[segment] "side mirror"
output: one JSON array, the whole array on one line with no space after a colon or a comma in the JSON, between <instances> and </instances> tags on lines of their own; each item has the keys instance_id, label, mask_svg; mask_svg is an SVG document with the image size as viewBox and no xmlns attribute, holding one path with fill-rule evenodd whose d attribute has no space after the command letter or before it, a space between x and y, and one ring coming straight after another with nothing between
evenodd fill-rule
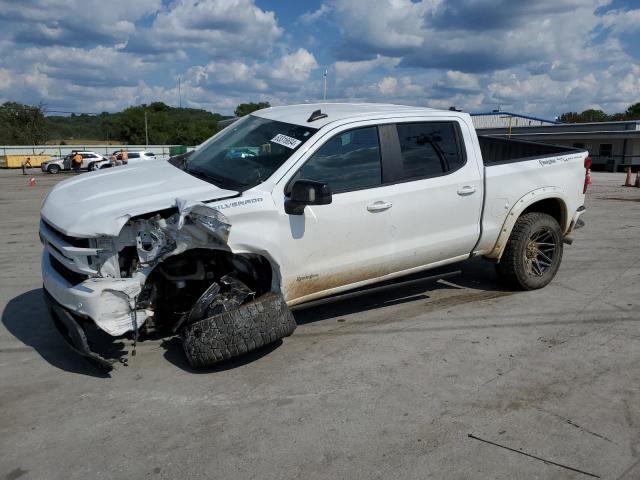
<instances>
[{"instance_id":1,"label":"side mirror","mask_svg":"<svg viewBox=\"0 0 640 480\"><path fill-rule=\"evenodd\" d=\"M285 213L292 215L302 215L306 205L324 205L332 203L332 196L329 185L323 182L302 179L295 182L292 186L290 197L285 200Z\"/></svg>"}]
</instances>

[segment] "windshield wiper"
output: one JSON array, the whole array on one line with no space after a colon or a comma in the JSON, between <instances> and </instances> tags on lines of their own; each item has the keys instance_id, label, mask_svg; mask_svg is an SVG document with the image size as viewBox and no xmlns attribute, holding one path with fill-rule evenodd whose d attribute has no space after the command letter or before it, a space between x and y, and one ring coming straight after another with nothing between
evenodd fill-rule
<instances>
[{"instance_id":1,"label":"windshield wiper","mask_svg":"<svg viewBox=\"0 0 640 480\"><path fill-rule=\"evenodd\" d=\"M197 177L208 181L217 185L218 186L222 187L224 181L221 179L201 170L185 168L185 171Z\"/></svg>"},{"instance_id":2,"label":"windshield wiper","mask_svg":"<svg viewBox=\"0 0 640 480\"><path fill-rule=\"evenodd\" d=\"M197 177L207 181L221 188L230 188L237 189L238 184L234 186L232 181L221 177L218 177L202 170L196 169L190 169L187 167L185 171Z\"/></svg>"}]
</instances>

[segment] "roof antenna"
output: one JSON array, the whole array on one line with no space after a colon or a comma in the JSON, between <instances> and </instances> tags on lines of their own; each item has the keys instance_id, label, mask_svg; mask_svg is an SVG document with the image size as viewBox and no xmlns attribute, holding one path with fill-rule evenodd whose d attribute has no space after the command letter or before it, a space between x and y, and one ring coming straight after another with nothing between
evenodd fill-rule
<instances>
[{"instance_id":1,"label":"roof antenna","mask_svg":"<svg viewBox=\"0 0 640 480\"><path fill-rule=\"evenodd\" d=\"M312 122L317 120L319 119L326 118L329 116L326 114L322 113L320 109L314 111L308 119L307 122Z\"/></svg>"}]
</instances>

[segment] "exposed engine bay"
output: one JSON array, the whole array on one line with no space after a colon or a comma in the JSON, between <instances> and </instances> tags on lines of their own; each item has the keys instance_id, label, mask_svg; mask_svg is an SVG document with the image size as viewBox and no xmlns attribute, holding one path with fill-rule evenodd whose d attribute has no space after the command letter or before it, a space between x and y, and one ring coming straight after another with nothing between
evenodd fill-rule
<instances>
[{"instance_id":1,"label":"exposed engine bay","mask_svg":"<svg viewBox=\"0 0 640 480\"><path fill-rule=\"evenodd\" d=\"M93 319L98 327L114 337L130 332L148 334L167 334L177 332L180 326L233 309L272 290L272 270L268 259L256 254L233 254L227 243L230 226L225 216L217 210L203 203L176 199L176 207L126 220L117 237L103 236L91 240L93 248L78 248L66 243L62 246L60 236L54 239L53 228L46 225L41 228L41 236L56 266L63 268L60 261L73 262L74 268L84 264L88 273L82 283L96 294L96 302L85 301L83 314ZM67 237L67 242L73 242L73 238ZM68 256L59 257L61 252Z\"/></svg>"}]
</instances>

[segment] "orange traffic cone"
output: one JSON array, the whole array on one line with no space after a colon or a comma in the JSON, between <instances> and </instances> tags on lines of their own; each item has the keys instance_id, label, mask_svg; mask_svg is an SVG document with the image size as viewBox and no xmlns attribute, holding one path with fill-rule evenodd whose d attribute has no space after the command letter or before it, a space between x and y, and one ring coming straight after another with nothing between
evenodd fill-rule
<instances>
[{"instance_id":1,"label":"orange traffic cone","mask_svg":"<svg viewBox=\"0 0 640 480\"><path fill-rule=\"evenodd\" d=\"M631 167L627 167L626 170L626 178L625 182L623 186L627 187L631 187L634 186L631 179L632 177Z\"/></svg>"},{"instance_id":2,"label":"orange traffic cone","mask_svg":"<svg viewBox=\"0 0 640 480\"><path fill-rule=\"evenodd\" d=\"M36 186L36 181L35 177L31 177L29 180L29 186L32 187Z\"/></svg>"},{"instance_id":3,"label":"orange traffic cone","mask_svg":"<svg viewBox=\"0 0 640 480\"><path fill-rule=\"evenodd\" d=\"M635 187L640 188L640 168L637 172L635 182Z\"/></svg>"}]
</instances>

